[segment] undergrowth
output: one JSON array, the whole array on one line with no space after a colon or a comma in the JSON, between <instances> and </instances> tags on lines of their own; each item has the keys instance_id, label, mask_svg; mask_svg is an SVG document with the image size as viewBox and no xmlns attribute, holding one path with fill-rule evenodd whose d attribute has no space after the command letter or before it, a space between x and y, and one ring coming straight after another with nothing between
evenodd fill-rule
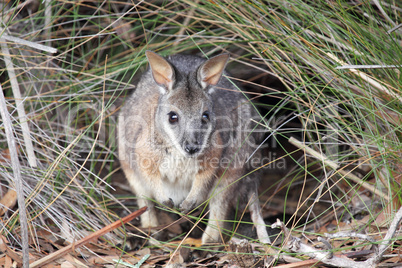
<instances>
[{"instance_id":1,"label":"undergrowth","mask_svg":"<svg viewBox=\"0 0 402 268\"><path fill-rule=\"evenodd\" d=\"M401 21L401 8L396 1L382 1L380 6L370 1L353 2L333 1L186 1L48 1L12 1L2 5L0 80L16 140L25 200L31 248L40 253L39 241L45 231L71 242L116 220L136 207L127 208L128 195L116 195L113 179L120 172L116 152L115 130L118 112L124 97L133 90L135 82L146 67L144 52L150 50L166 55L182 53L210 56L223 52L232 54L228 70L257 103L262 118L260 122L267 130L263 152L268 160L263 170L261 200L267 211L279 202L278 216L295 233L305 237L322 236L324 231L334 232L353 222L355 230L381 234L402 202L401 181L402 166L401 103L401 28L396 27ZM4 125L0 123L0 154L1 198L10 190L17 190ZM17 251L21 250L21 243L18 207L4 204L0 232ZM113 245L125 237L125 231L120 229L104 237ZM291 137L317 152L317 157L288 142ZM35 44L57 49L55 53L47 52ZM5 60L6 55L11 58L12 66ZM24 44L21 39L34 43Z\"/></svg>"}]
</instances>

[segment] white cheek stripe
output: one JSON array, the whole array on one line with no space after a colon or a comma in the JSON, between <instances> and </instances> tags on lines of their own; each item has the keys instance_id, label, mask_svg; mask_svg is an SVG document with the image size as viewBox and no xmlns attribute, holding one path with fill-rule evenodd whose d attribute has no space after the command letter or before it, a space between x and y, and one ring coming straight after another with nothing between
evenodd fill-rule
<instances>
[{"instance_id":1,"label":"white cheek stripe","mask_svg":"<svg viewBox=\"0 0 402 268\"><path fill-rule=\"evenodd\" d=\"M176 134L173 130L170 124L167 121L163 123L163 125L164 129L167 134L168 137L163 137L172 143L169 144L173 145L184 157L186 155L185 151L182 148L179 142L179 141L182 137L182 133L178 133L181 135L177 136ZM180 125L180 122L179 123Z\"/></svg>"}]
</instances>

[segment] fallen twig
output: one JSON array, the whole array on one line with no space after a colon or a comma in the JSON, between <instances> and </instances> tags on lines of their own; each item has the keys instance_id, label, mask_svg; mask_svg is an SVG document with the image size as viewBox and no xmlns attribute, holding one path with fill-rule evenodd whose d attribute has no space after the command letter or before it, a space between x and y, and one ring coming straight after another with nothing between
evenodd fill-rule
<instances>
[{"instance_id":1,"label":"fallen twig","mask_svg":"<svg viewBox=\"0 0 402 268\"><path fill-rule=\"evenodd\" d=\"M119 220L118 220L111 224L74 243L67 246L53 253L48 255L45 257L34 262L29 266L30 268L41 267L48 263L57 259L76 249L97 238L117 228L139 216L146 211L147 207L144 207Z\"/></svg>"},{"instance_id":2,"label":"fallen twig","mask_svg":"<svg viewBox=\"0 0 402 268\"><path fill-rule=\"evenodd\" d=\"M382 241L380 243L378 250L378 254L374 257L372 259L372 263L374 264L379 262L384 254L386 249L389 247L395 234L397 229L401 222L402 218L402 208L401 206L395 215L393 220L390 225L386 234Z\"/></svg>"},{"instance_id":3,"label":"fallen twig","mask_svg":"<svg viewBox=\"0 0 402 268\"><path fill-rule=\"evenodd\" d=\"M391 29L386 32L389 34L390 34L394 31L397 30L397 29L402 27L402 23L398 25L397 25Z\"/></svg>"},{"instance_id":4,"label":"fallen twig","mask_svg":"<svg viewBox=\"0 0 402 268\"><path fill-rule=\"evenodd\" d=\"M367 268L367 264L363 263L356 262L350 259L346 258L341 258L333 255L328 251L317 250L317 249L306 244L302 243L300 239L291 235L290 232L283 223L278 219L276 223L272 224L272 228L281 228L285 235L284 247L293 252L301 253L326 264L338 267L350 267L363 268Z\"/></svg>"},{"instance_id":5,"label":"fallen twig","mask_svg":"<svg viewBox=\"0 0 402 268\"><path fill-rule=\"evenodd\" d=\"M331 239L340 238L346 238L344 237L350 238L354 238L371 242L371 243L375 243L375 239L374 239L368 235L358 233L354 232L338 232L336 233L330 234L326 233L325 235L326 237Z\"/></svg>"}]
</instances>

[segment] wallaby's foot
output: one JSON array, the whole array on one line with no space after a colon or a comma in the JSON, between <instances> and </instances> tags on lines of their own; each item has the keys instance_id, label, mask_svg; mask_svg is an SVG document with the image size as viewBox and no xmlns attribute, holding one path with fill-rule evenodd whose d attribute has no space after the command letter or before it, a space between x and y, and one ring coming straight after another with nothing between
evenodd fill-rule
<instances>
[{"instance_id":1,"label":"wallaby's foot","mask_svg":"<svg viewBox=\"0 0 402 268\"><path fill-rule=\"evenodd\" d=\"M267 231L265 225L261 226L262 225L256 225L256 229L258 238L261 243L266 244L271 244L271 241Z\"/></svg>"},{"instance_id":2,"label":"wallaby's foot","mask_svg":"<svg viewBox=\"0 0 402 268\"><path fill-rule=\"evenodd\" d=\"M202 236L202 245L216 245L220 244L224 242L222 239L223 239L223 234L218 230L216 226L212 227L211 226L207 226L205 231Z\"/></svg>"},{"instance_id":3,"label":"wallaby's foot","mask_svg":"<svg viewBox=\"0 0 402 268\"><path fill-rule=\"evenodd\" d=\"M208 236L208 237L204 235L202 237L202 243L203 247L205 244L205 246L212 245L218 245L222 243L221 239L214 239Z\"/></svg>"},{"instance_id":4,"label":"wallaby's foot","mask_svg":"<svg viewBox=\"0 0 402 268\"><path fill-rule=\"evenodd\" d=\"M172 199L170 197L169 199L162 202L163 205L169 208L173 208L174 207L174 203Z\"/></svg>"},{"instance_id":5,"label":"wallaby's foot","mask_svg":"<svg viewBox=\"0 0 402 268\"><path fill-rule=\"evenodd\" d=\"M193 199L187 200L186 198L180 205L180 211L185 214L186 214L194 209L197 205L197 201Z\"/></svg>"}]
</instances>

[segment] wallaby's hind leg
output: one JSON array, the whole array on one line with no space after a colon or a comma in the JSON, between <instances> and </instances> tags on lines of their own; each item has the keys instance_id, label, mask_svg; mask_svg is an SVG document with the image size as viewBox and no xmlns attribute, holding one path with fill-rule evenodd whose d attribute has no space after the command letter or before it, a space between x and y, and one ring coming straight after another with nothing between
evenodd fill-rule
<instances>
[{"instance_id":1,"label":"wallaby's hind leg","mask_svg":"<svg viewBox=\"0 0 402 268\"><path fill-rule=\"evenodd\" d=\"M271 244L271 242L269 236L267 232L265 223L262 216L259 202L257 192L254 192L250 191L248 195L249 201L250 203L249 208L251 216L252 221L256 229L258 238L261 243L270 244Z\"/></svg>"}]
</instances>

